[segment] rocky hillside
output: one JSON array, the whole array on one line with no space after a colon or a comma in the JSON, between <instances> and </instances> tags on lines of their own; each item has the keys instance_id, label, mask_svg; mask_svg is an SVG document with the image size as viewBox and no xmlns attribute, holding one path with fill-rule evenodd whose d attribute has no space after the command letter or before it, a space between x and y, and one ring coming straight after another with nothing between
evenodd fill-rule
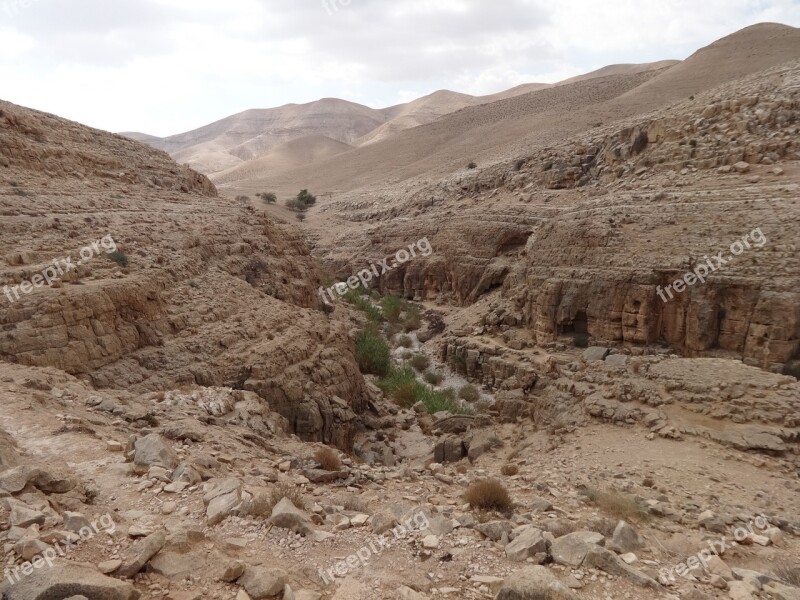
<instances>
[{"instance_id":1,"label":"rocky hillside","mask_svg":"<svg viewBox=\"0 0 800 600\"><path fill-rule=\"evenodd\" d=\"M119 136L101 132L4 102L0 106L0 289L0 360L38 367L53 367L75 375L99 388L154 391L187 384L222 385L254 391L282 413L299 436L348 448L352 444L354 413L362 410L367 398L354 358L348 324L330 320L321 310L318 270L298 232L275 223L247 207L219 197L206 177L175 164L166 154Z\"/></svg>"}]
</instances>

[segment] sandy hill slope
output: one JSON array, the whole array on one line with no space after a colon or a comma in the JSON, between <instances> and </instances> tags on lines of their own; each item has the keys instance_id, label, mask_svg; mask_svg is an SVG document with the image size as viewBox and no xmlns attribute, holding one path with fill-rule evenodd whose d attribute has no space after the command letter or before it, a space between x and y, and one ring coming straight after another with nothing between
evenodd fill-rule
<instances>
[{"instance_id":1,"label":"sandy hill slope","mask_svg":"<svg viewBox=\"0 0 800 600\"><path fill-rule=\"evenodd\" d=\"M320 135L311 135L291 140L272 149L264 155L258 158L250 160L214 175L215 179L222 181L227 179L236 180L261 178L270 174L285 171L324 160L353 149L351 145Z\"/></svg>"},{"instance_id":2,"label":"sandy hill slope","mask_svg":"<svg viewBox=\"0 0 800 600\"><path fill-rule=\"evenodd\" d=\"M590 79L547 88L493 103L466 108L424 126L402 132L392 138L353 151L308 168L277 175L268 181L237 183L244 189L252 185L292 189L302 182L302 186L327 190L351 190L361 186L377 185L386 180L405 180L419 176L437 176L456 171L472 159L480 165L518 155L532 145L552 143L564 137L603 124L653 110L689 96L800 56L800 30L782 25L764 24L746 28L723 39L696 53L689 59L677 65L668 62L661 70L625 73Z\"/></svg>"},{"instance_id":3,"label":"sandy hill slope","mask_svg":"<svg viewBox=\"0 0 800 600\"><path fill-rule=\"evenodd\" d=\"M56 117L2 102L0 113L0 361L58 369L77 376L98 388L119 388L142 393L185 384L225 385L271 395L273 406L299 427L298 434L309 440L326 440L345 448L353 441L349 425L336 426L330 402L334 394L349 400L336 413L348 421L349 402L358 410L364 392L346 329L324 315L316 290L321 278L305 244L295 230L277 224L230 199L222 198L206 177L176 164L167 154L121 136L98 131ZM311 368L318 385L301 372Z\"/></svg>"},{"instance_id":4,"label":"sandy hill slope","mask_svg":"<svg viewBox=\"0 0 800 600\"><path fill-rule=\"evenodd\" d=\"M677 101L724 83L759 71L800 56L800 29L780 24L763 23L748 27L723 38L698 51L680 64L673 67L651 81L623 97L621 101L643 110Z\"/></svg>"},{"instance_id":5,"label":"sandy hill slope","mask_svg":"<svg viewBox=\"0 0 800 600\"><path fill-rule=\"evenodd\" d=\"M388 121L355 142L359 146L366 145L392 137L401 131L429 123L445 115L456 111L462 108L477 104L481 101L476 97L447 90L441 90L408 103L388 108L383 111Z\"/></svg>"},{"instance_id":6,"label":"sandy hill slope","mask_svg":"<svg viewBox=\"0 0 800 600\"><path fill-rule=\"evenodd\" d=\"M153 141L147 134L135 134L134 138L139 139L167 152L177 160L203 172L210 173L225 170L250 159L263 155L278 146L294 139L309 136L324 136L340 142L349 144L385 122L385 116L381 112L359 104L336 99L324 99L303 105L291 104L277 108L248 110L192 131Z\"/></svg>"}]
</instances>

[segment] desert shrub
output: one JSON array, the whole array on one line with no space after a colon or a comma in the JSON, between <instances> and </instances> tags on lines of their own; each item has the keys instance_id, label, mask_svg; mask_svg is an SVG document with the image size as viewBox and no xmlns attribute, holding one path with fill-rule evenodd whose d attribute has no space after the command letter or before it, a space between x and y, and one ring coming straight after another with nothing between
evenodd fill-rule
<instances>
[{"instance_id":1,"label":"desert shrub","mask_svg":"<svg viewBox=\"0 0 800 600\"><path fill-rule=\"evenodd\" d=\"M365 312L369 320L374 323L378 324L384 322L384 317L381 311L373 305L369 298L359 293L359 291L350 289L343 297L345 301L352 305L363 312Z\"/></svg>"},{"instance_id":2,"label":"desert shrub","mask_svg":"<svg viewBox=\"0 0 800 600\"><path fill-rule=\"evenodd\" d=\"M466 356L458 354L452 354L448 360L451 368L456 372L462 375L466 376L467 372L467 363Z\"/></svg>"},{"instance_id":3,"label":"desert shrub","mask_svg":"<svg viewBox=\"0 0 800 600\"><path fill-rule=\"evenodd\" d=\"M391 363L390 356L390 350L388 344L381 335L376 326L372 325L363 331L357 336L356 343L356 357L362 373L384 376L389 373Z\"/></svg>"},{"instance_id":4,"label":"desert shrub","mask_svg":"<svg viewBox=\"0 0 800 600\"><path fill-rule=\"evenodd\" d=\"M400 369L391 369L388 375L378 382L379 387L397 404L404 407L409 407L418 402L422 403L430 414L443 411L455 414L473 414L470 409L461 407L443 393L434 390L428 386L417 380L415 372L412 368L407 367Z\"/></svg>"},{"instance_id":5,"label":"desert shrub","mask_svg":"<svg viewBox=\"0 0 800 600\"><path fill-rule=\"evenodd\" d=\"M382 299L381 304L382 310L387 320L391 323L397 323L405 307L405 301L400 297L393 295L388 295Z\"/></svg>"},{"instance_id":6,"label":"desert shrub","mask_svg":"<svg viewBox=\"0 0 800 600\"><path fill-rule=\"evenodd\" d=\"M573 343L575 347L580 348L589 348L589 339L588 335L584 334L575 334L573 337Z\"/></svg>"},{"instance_id":7,"label":"desert shrub","mask_svg":"<svg viewBox=\"0 0 800 600\"><path fill-rule=\"evenodd\" d=\"M778 578L792 586L796 587L800 587L800 565L793 565L786 562L779 562L775 568L775 573Z\"/></svg>"},{"instance_id":8,"label":"desert shrub","mask_svg":"<svg viewBox=\"0 0 800 600\"><path fill-rule=\"evenodd\" d=\"M471 170L477 168L477 163L473 161L472 160L469 164L468 162L467 168Z\"/></svg>"},{"instance_id":9,"label":"desert shrub","mask_svg":"<svg viewBox=\"0 0 800 600\"><path fill-rule=\"evenodd\" d=\"M417 353L411 358L410 363L413 368L420 372L424 372L430 365L430 359L426 354L422 353Z\"/></svg>"},{"instance_id":10,"label":"desert shrub","mask_svg":"<svg viewBox=\"0 0 800 600\"><path fill-rule=\"evenodd\" d=\"M129 266L129 260L128 256L124 253L119 251L114 251L107 255L109 259L116 263L123 268Z\"/></svg>"},{"instance_id":11,"label":"desert shrub","mask_svg":"<svg viewBox=\"0 0 800 600\"><path fill-rule=\"evenodd\" d=\"M307 189L302 189L298 194L296 198L299 203L307 207L312 206L316 204L317 198L309 193Z\"/></svg>"},{"instance_id":12,"label":"desert shrub","mask_svg":"<svg viewBox=\"0 0 800 600\"><path fill-rule=\"evenodd\" d=\"M457 397L457 392L454 387L449 387L442 390L442 392L446 397L452 401L455 401Z\"/></svg>"},{"instance_id":13,"label":"desert shrub","mask_svg":"<svg viewBox=\"0 0 800 600\"><path fill-rule=\"evenodd\" d=\"M513 503L507 489L498 480L491 479L477 481L468 487L464 495L465 501L474 509L488 511L497 511L503 513L510 513L513 507Z\"/></svg>"},{"instance_id":14,"label":"desert shrub","mask_svg":"<svg viewBox=\"0 0 800 600\"><path fill-rule=\"evenodd\" d=\"M633 497L613 490L605 491L590 488L582 492L589 500L604 512L619 519L630 521L636 521L640 522L649 520L649 515L644 507L640 505Z\"/></svg>"},{"instance_id":15,"label":"desert shrub","mask_svg":"<svg viewBox=\"0 0 800 600\"><path fill-rule=\"evenodd\" d=\"M409 348L413 347L413 341L411 337L407 335L401 335L397 337L396 342L398 347Z\"/></svg>"},{"instance_id":16,"label":"desert shrub","mask_svg":"<svg viewBox=\"0 0 800 600\"><path fill-rule=\"evenodd\" d=\"M419 307L412 305L408 305L406 309L403 321L403 325L406 332L416 331L422 326L422 316Z\"/></svg>"},{"instance_id":17,"label":"desert shrub","mask_svg":"<svg viewBox=\"0 0 800 600\"><path fill-rule=\"evenodd\" d=\"M304 222L306 219L306 214L301 212L298 212L296 215L296 219L301 222Z\"/></svg>"},{"instance_id":18,"label":"desert shrub","mask_svg":"<svg viewBox=\"0 0 800 600\"><path fill-rule=\"evenodd\" d=\"M340 471L342 468L342 464L338 454L335 450L329 447L324 447L317 450L314 455L314 458L324 471Z\"/></svg>"},{"instance_id":19,"label":"desert shrub","mask_svg":"<svg viewBox=\"0 0 800 600\"><path fill-rule=\"evenodd\" d=\"M782 371L783 375L792 376L800 380L800 363L788 363L783 367Z\"/></svg>"},{"instance_id":20,"label":"desert shrub","mask_svg":"<svg viewBox=\"0 0 800 600\"><path fill-rule=\"evenodd\" d=\"M368 504L364 500L357 496L353 495L348 495L348 496L337 501L345 510L369 515L370 511Z\"/></svg>"},{"instance_id":21,"label":"desert shrub","mask_svg":"<svg viewBox=\"0 0 800 600\"><path fill-rule=\"evenodd\" d=\"M515 163L514 167L516 171L520 171L526 163L526 159L517 159Z\"/></svg>"},{"instance_id":22,"label":"desert shrub","mask_svg":"<svg viewBox=\"0 0 800 600\"><path fill-rule=\"evenodd\" d=\"M237 196L236 197L236 201L244 203L247 202L251 201L250 200L249 196L245 195L239 195Z\"/></svg>"},{"instance_id":23,"label":"desert shrub","mask_svg":"<svg viewBox=\"0 0 800 600\"><path fill-rule=\"evenodd\" d=\"M462 387L459 391L459 397L464 400L470 402L477 402L480 398L480 394L478 390L475 386L469 384Z\"/></svg>"},{"instance_id":24,"label":"desert shrub","mask_svg":"<svg viewBox=\"0 0 800 600\"><path fill-rule=\"evenodd\" d=\"M277 197L275 193L269 192L265 192L258 195L265 203L270 204L275 204L277 201Z\"/></svg>"},{"instance_id":25,"label":"desert shrub","mask_svg":"<svg viewBox=\"0 0 800 600\"><path fill-rule=\"evenodd\" d=\"M513 476L519 474L519 466L509 463L504 465L501 469L501 473L505 476Z\"/></svg>"},{"instance_id":26,"label":"desert shrub","mask_svg":"<svg viewBox=\"0 0 800 600\"><path fill-rule=\"evenodd\" d=\"M292 485L283 483L275 486L272 490L265 506L262 507L263 514L271 514L273 509L283 498L287 498L298 508L302 510L307 510L307 505L306 500L299 489Z\"/></svg>"},{"instance_id":27,"label":"desert shrub","mask_svg":"<svg viewBox=\"0 0 800 600\"><path fill-rule=\"evenodd\" d=\"M437 371L429 371L424 374L425 381L432 385L437 386L441 384L444 381L445 377L441 372Z\"/></svg>"}]
</instances>

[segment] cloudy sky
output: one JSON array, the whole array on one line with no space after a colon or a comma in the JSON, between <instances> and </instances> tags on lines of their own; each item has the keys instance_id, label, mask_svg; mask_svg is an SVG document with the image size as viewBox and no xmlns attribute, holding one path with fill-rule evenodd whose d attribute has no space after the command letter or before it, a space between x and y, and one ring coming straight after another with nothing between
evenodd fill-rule
<instances>
[{"instance_id":1,"label":"cloudy sky","mask_svg":"<svg viewBox=\"0 0 800 600\"><path fill-rule=\"evenodd\" d=\"M339 97L378 108L395 104L444 88L474 94L489 94L528 82L554 82L613 63L644 62L689 56L696 49L745 26L766 20L800 26L800 0L585 0L554 2L550 0L0 0L0 98L106 129L166 135L189 130L242 110L307 102L323 97Z\"/></svg>"}]
</instances>

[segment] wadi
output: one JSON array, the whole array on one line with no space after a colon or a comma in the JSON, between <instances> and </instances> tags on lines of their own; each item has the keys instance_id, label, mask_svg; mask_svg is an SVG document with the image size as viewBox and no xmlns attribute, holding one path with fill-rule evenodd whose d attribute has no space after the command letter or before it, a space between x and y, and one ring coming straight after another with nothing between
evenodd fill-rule
<instances>
[{"instance_id":1,"label":"wadi","mask_svg":"<svg viewBox=\"0 0 800 600\"><path fill-rule=\"evenodd\" d=\"M493 599L498 600L799 600L800 580L800 28L758 22L698 49L686 58L618 64L552 83L530 83L482 96L443 90L383 109L338 98L246 110L194 130L167 136L108 132L16 103L11 88L0 102L0 530L3 600L261 600ZM355 7L341 3L329 17L353 18Z\"/></svg>"}]
</instances>

